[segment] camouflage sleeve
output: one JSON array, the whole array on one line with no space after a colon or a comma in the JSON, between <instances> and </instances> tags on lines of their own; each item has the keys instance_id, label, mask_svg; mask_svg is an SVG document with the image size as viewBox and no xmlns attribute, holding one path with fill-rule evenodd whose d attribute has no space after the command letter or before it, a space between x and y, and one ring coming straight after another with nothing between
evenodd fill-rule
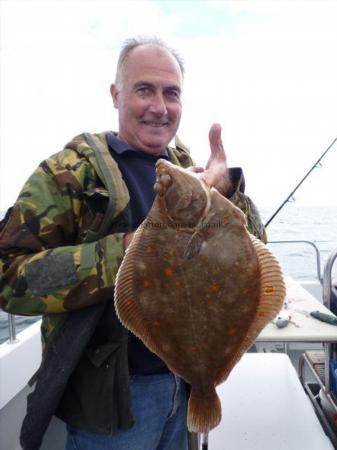
<instances>
[{"instance_id":1,"label":"camouflage sleeve","mask_svg":"<svg viewBox=\"0 0 337 450\"><path fill-rule=\"evenodd\" d=\"M246 216L247 222L247 227L250 233L254 235L263 242L267 244L267 236L266 231L261 219L259 212L257 208L253 202L248 196L244 194L245 188L245 182L242 170L241 168L232 168L229 169L232 186L232 194L229 199L232 203L243 211Z\"/></svg>"},{"instance_id":2,"label":"camouflage sleeve","mask_svg":"<svg viewBox=\"0 0 337 450\"><path fill-rule=\"evenodd\" d=\"M247 227L250 233L251 233L263 242L267 244L267 236L265 228L262 223L260 215L258 209L250 198L244 194L236 192L229 200L236 206L242 210L246 216L247 222Z\"/></svg>"},{"instance_id":3,"label":"camouflage sleeve","mask_svg":"<svg viewBox=\"0 0 337 450\"><path fill-rule=\"evenodd\" d=\"M118 263L124 253L122 240L123 234L117 233L91 242L81 243L80 235L82 215L81 210L83 206L81 199L86 176L85 171L71 165L71 157L67 165L63 167L55 157L42 163L29 179L23 188L7 222L0 233L0 257L2 268L2 275L0 281L0 307L6 311L15 314L31 315L49 313L58 313L85 307L112 298Z\"/></svg>"}]
</instances>

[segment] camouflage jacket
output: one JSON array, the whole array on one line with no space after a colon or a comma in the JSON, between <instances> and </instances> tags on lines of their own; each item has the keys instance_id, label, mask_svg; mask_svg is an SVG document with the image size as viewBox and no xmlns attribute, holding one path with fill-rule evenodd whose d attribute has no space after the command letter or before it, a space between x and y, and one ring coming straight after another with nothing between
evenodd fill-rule
<instances>
[{"instance_id":1,"label":"camouflage jacket","mask_svg":"<svg viewBox=\"0 0 337 450\"><path fill-rule=\"evenodd\" d=\"M115 279L119 263L123 255L122 235L128 230L125 216L125 212L129 199L128 191L115 161L110 157L106 158L105 165L112 174L114 198L108 199L107 181L94 152L82 134L67 144L64 149L41 163L25 184L0 234L0 258L3 266L0 284L0 307L7 312L20 315L43 315L43 339L47 338L49 334L64 313L103 301L112 297ZM256 208L250 199L244 193L244 181L241 169L230 169L235 191L230 200L246 214L248 229L259 238L265 241L265 232ZM173 163L186 167L193 164L188 151L181 145L176 148L168 148L169 158ZM98 238L98 232L103 223L105 211L109 200L112 204L112 214L104 237ZM105 133L91 135L98 145L107 147Z\"/></svg>"},{"instance_id":2,"label":"camouflage jacket","mask_svg":"<svg viewBox=\"0 0 337 450\"><path fill-rule=\"evenodd\" d=\"M124 338L121 325L113 314L113 292L116 274L123 255L123 234L130 230L128 219L129 193L116 163L110 155L106 140L106 132L94 135L84 134L76 137L60 152L43 161L25 184L14 206L2 225L0 233L0 307L6 312L22 315L42 315L42 334L43 348L47 346L58 326L63 323L72 311L83 310L88 306L107 302L104 330L96 332L95 343L86 351L91 363L81 360L72 376L74 389L81 385L82 392L75 395L77 399L86 391L88 405L84 414L68 407L74 397L68 387L59 406L59 416L68 423L88 431L110 433L115 429L131 426L128 401L123 403L118 392L123 392L127 397L127 387L122 379L127 372L127 345L120 345ZM244 193L244 178L240 168L230 170L233 187L233 193L230 200L246 214L248 229L259 238L265 241L265 232L256 207ZM187 149L181 143L167 149L170 161L185 168L194 164ZM83 373L103 364L107 367L114 366L115 375L99 373L96 384L91 375L84 384ZM111 397L112 390L125 411L124 422L117 417L116 407L101 405ZM100 389L101 400L97 399L97 392L92 389L93 385L102 386L109 378L111 391ZM122 348L119 356L112 357L106 365L107 357L116 351L117 344ZM83 417L91 410L90 419L86 423ZM108 345L102 344L101 340L108 339ZM104 411L109 407L113 408L106 415ZM103 416L99 416L98 411L102 411ZM110 335L106 338L106 329ZM112 381L113 377L119 382Z\"/></svg>"}]
</instances>

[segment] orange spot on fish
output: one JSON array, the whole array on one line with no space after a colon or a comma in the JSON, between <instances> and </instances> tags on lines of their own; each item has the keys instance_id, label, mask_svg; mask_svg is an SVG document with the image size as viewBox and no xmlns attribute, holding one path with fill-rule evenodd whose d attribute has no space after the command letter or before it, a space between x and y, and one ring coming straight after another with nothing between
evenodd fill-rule
<instances>
[{"instance_id":1,"label":"orange spot on fish","mask_svg":"<svg viewBox=\"0 0 337 450\"><path fill-rule=\"evenodd\" d=\"M264 317L265 315L265 313L261 311L261 312L258 313L258 317Z\"/></svg>"},{"instance_id":2,"label":"orange spot on fish","mask_svg":"<svg viewBox=\"0 0 337 450\"><path fill-rule=\"evenodd\" d=\"M173 275L173 271L171 267L166 267L164 270L164 271L167 276L171 276Z\"/></svg>"},{"instance_id":3,"label":"orange spot on fish","mask_svg":"<svg viewBox=\"0 0 337 450\"><path fill-rule=\"evenodd\" d=\"M148 288L149 286L149 281L148 280L144 280L143 282L143 286L144 288Z\"/></svg>"},{"instance_id":4,"label":"orange spot on fish","mask_svg":"<svg viewBox=\"0 0 337 450\"><path fill-rule=\"evenodd\" d=\"M212 291L218 291L218 287L216 283L214 281L212 282L210 287Z\"/></svg>"},{"instance_id":5,"label":"orange spot on fish","mask_svg":"<svg viewBox=\"0 0 337 450\"><path fill-rule=\"evenodd\" d=\"M194 353L199 351L200 350L196 347L198 346L193 345L191 348L191 351Z\"/></svg>"},{"instance_id":6,"label":"orange spot on fish","mask_svg":"<svg viewBox=\"0 0 337 450\"><path fill-rule=\"evenodd\" d=\"M127 299L125 303L127 307L128 306L129 306L134 303L134 300L132 299L128 299L128 301Z\"/></svg>"},{"instance_id":7,"label":"orange spot on fish","mask_svg":"<svg viewBox=\"0 0 337 450\"><path fill-rule=\"evenodd\" d=\"M158 320L154 320L156 321L153 321L153 326L155 327L159 327L160 326L160 322Z\"/></svg>"},{"instance_id":8,"label":"orange spot on fish","mask_svg":"<svg viewBox=\"0 0 337 450\"><path fill-rule=\"evenodd\" d=\"M265 293L272 293L274 290L272 286L267 286L265 289Z\"/></svg>"},{"instance_id":9,"label":"orange spot on fish","mask_svg":"<svg viewBox=\"0 0 337 450\"><path fill-rule=\"evenodd\" d=\"M175 287L178 288L180 288L182 285L180 281L178 279L175 283Z\"/></svg>"},{"instance_id":10,"label":"orange spot on fish","mask_svg":"<svg viewBox=\"0 0 337 450\"><path fill-rule=\"evenodd\" d=\"M223 219L223 224L225 224L225 225L229 222L228 217L226 214Z\"/></svg>"},{"instance_id":11,"label":"orange spot on fish","mask_svg":"<svg viewBox=\"0 0 337 450\"><path fill-rule=\"evenodd\" d=\"M167 282L163 282L165 283L162 283L162 287L165 289L169 288L169 284Z\"/></svg>"},{"instance_id":12,"label":"orange spot on fish","mask_svg":"<svg viewBox=\"0 0 337 450\"><path fill-rule=\"evenodd\" d=\"M227 329L227 333L229 336L233 336L238 333L236 332L238 331L237 328L231 327L233 328L229 328Z\"/></svg>"}]
</instances>

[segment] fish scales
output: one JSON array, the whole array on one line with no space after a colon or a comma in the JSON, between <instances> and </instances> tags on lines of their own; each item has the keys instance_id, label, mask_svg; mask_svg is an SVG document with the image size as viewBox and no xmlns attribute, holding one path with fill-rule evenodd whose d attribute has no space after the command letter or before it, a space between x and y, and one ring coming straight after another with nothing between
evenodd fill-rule
<instances>
[{"instance_id":1,"label":"fish scales","mask_svg":"<svg viewBox=\"0 0 337 450\"><path fill-rule=\"evenodd\" d=\"M148 348L162 358L170 369L191 384L191 392L188 410L188 426L190 430L205 433L218 424L221 419L221 406L214 387L226 379L231 370L265 325L277 314L283 303L285 289L281 271L277 262L265 246L247 232L244 214L214 189L210 189L192 173L171 164L165 160L159 160L157 164L156 198L148 216L136 232L123 260L117 276L115 295L116 310L123 324L142 340Z\"/></svg>"}]
</instances>

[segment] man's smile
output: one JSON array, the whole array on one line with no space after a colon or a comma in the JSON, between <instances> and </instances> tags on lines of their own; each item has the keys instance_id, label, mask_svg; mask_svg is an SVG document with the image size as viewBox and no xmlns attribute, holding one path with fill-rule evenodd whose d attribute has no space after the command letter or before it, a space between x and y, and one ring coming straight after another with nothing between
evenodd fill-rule
<instances>
[{"instance_id":1,"label":"man's smile","mask_svg":"<svg viewBox=\"0 0 337 450\"><path fill-rule=\"evenodd\" d=\"M170 123L166 122L161 122L145 121L140 121L141 124L153 127L163 127L168 125Z\"/></svg>"}]
</instances>

